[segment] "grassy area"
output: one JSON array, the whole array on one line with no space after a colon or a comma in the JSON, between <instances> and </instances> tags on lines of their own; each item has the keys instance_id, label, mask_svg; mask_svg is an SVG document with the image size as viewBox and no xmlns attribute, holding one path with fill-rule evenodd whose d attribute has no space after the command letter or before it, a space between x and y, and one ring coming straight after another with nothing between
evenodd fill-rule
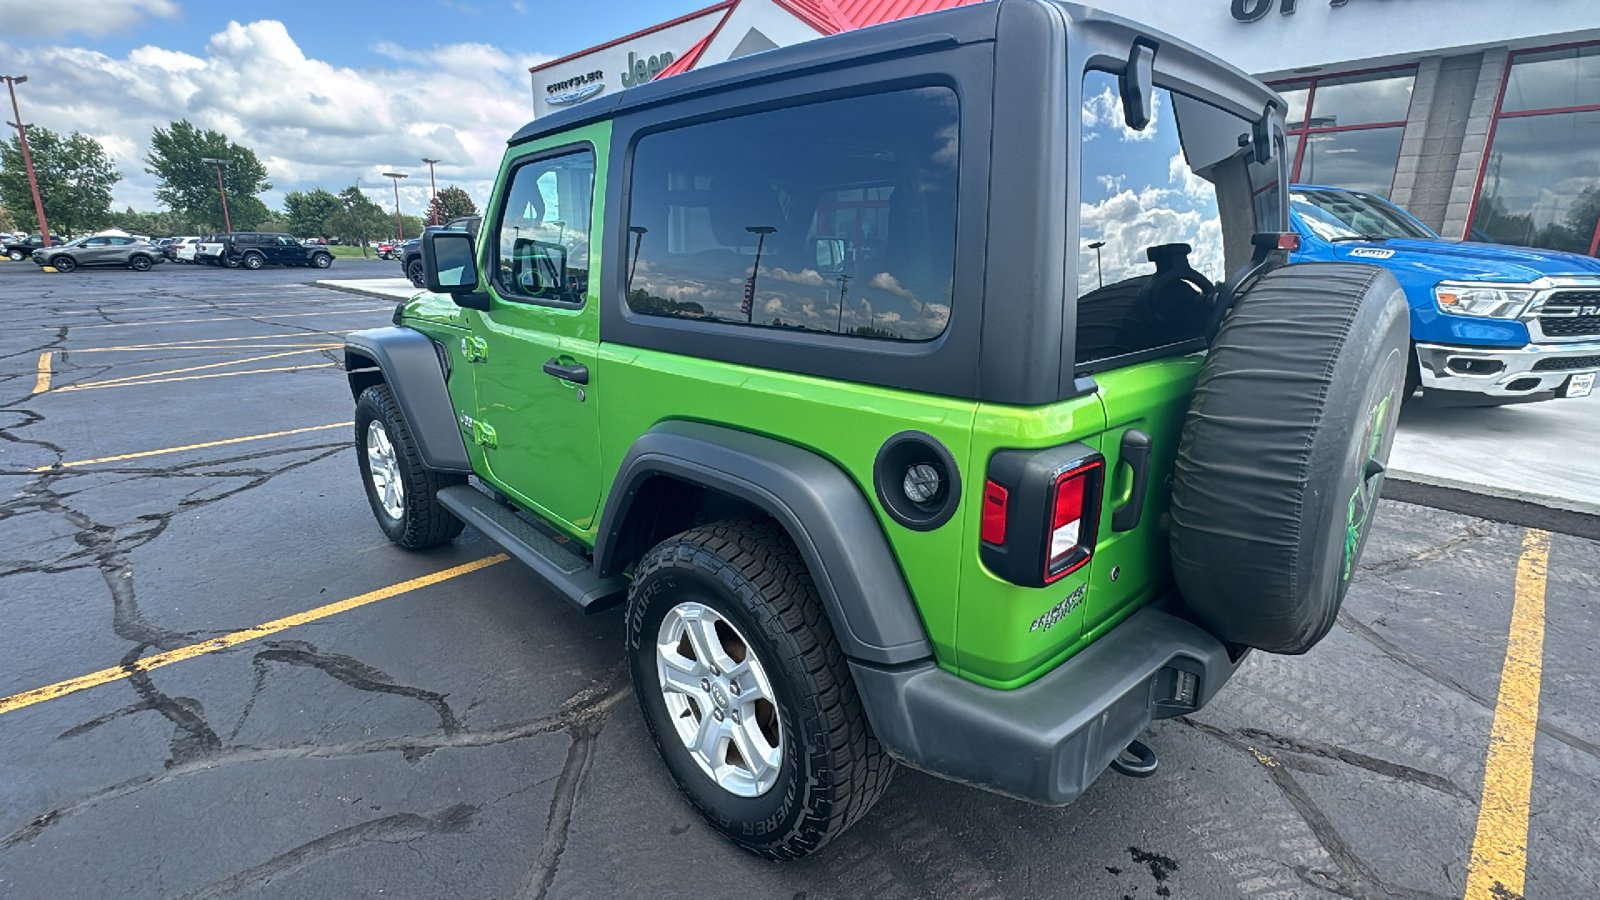
<instances>
[{"instance_id":1,"label":"grassy area","mask_svg":"<svg viewBox=\"0 0 1600 900\"><path fill-rule=\"evenodd\" d=\"M325 249L328 249L336 259L362 258L362 250L359 246L336 245L330 245ZM369 258L376 258L377 252L375 248L368 248Z\"/></svg>"}]
</instances>

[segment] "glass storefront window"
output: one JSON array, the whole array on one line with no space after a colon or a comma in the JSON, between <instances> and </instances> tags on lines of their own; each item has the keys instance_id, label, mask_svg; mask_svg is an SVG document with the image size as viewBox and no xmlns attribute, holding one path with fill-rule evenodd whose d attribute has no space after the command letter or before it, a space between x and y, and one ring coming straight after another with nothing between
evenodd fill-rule
<instances>
[{"instance_id":1,"label":"glass storefront window","mask_svg":"<svg viewBox=\"0 0 1600 900\"><path fill-rule=\"evenodd\" d=\"M1600 111L1504 118L1497 123L1471 228L1471 239L1592 254L1600 219Z\"/></svg>"},{"instance_id":2,"label":"glass storefront window","mask_svg":"<svg viewBox=\"0 0 1600 900\"><path fill-rule=\"evenodd\" d=\"M1387 198L1390 192L1399 154L1403 127L1312 133L1306 137L1306 149L1301 156L1298 183L1332 186L1368 192Z\"/></svg>"},{"instance_id":3,"label":"glass storefront window","mask_svg":"<svg viewBox=\"0 0 1600 900\"><path fill-rule=\"evenodd\" d=\"M1518 54L1514 59L1507 82L1501 113L1545 109L1566 109L1579 106L1600 105L1600 45Z\"/></svg>"},{"instance_id":4,"label":"glass storefront window","mask_svg":"<svg viewBox=\"0 0 1600 900\"><path fill-rule=\"evenodd\" d=\"M1286 126L1293 181L1362 190L1387 198L1391 190L1415 78L1414 68L1356 74L1323 76L1273 85L1287 103Z\"/></svg>"},{"instance_id":5,"label":"glass storefront window","mask_svg":"<svg viewBox=\"0 0 1600 900\"><path fill-rule=\"evenodd\" d=\"M1390 72L1317 79L1308 126L1313 129L1358 125L1404 122L1408 114L1415 73L1408 71L1400 76Z\"/></svg>"}]
</instances>

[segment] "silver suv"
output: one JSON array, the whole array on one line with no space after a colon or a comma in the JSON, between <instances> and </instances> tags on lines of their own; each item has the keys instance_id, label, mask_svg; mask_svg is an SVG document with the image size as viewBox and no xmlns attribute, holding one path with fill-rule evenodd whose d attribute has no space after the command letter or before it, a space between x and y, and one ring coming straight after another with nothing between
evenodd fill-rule
<instances>
[{"instance_id":1,"label":"silver suv","mask_svg":"<svg viewBox=\"0 0 1600 900\"><path fill-rule=\"evenodd\" d=\"M164 261L164 255L159 247L148 240L127 236L111 236L107 235L80 238L61 245L35 250L32 254L33 261L40 266L50 266L61 272L70 272L81 266L107 265L131 268L136 271L147 271L156 264Z\"/></svg>"}]
</instances>

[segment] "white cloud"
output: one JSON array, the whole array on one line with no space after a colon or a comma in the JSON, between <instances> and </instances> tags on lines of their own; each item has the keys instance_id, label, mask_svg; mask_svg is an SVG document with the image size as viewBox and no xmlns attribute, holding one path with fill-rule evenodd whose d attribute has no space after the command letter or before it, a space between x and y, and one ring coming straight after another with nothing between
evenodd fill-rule
<instances>
[{"instance_id":1,"label":"white cloud","mask_svg":"<svg viewBox=\"0 0 1600 900\"><path fill-rule=\"evenodd\" d=\"M19 93L26 119L59 131L81 130L101 140L125 177L115 191L115 204L153 210L155 181L143 164L152 129L183 117L253 149L266 165L275 189L262 199L276 209L284 192L320 186L337 190L359 181L377 203L392 209L393 192L382 171L399 169L413 175L401 188L402 208L416 215L424 212L430 187L422 157L438 158L438 184L462 186L483 206L509 136L532 117L526 68L546 57L517 58L489 44L460 44L417 49L388 44L373 48L395 64L357 70L306 57L281 22L265 20L244 24L233 22L211 37L200 57L147 45L120 57L67 46L13 47L0 40L0 58L32 77ZM115 9L162 10L163 3L115 3Z\"/></svg>"},{"instance_id":2,"label":"white cloud","mask_svg":"<svg viewBox=\"0 0 1600 900\"><path fill-rule=\"evenodd\" d=\"M1187 243L1193 248L1188 260L1192 267L1214 281L1222 279L1224 264L1221 225L1214 203L1194 202L1185 198L1183 192L1148 187L1137 193L1126 189L1096 204L1081 204L1082 233L1086 236L1084 246L1080 248L1078 288L1080 296L1099 286L1097 266L1103 267L1105 285L1155 271L1145 254L1148 248L1162 244ZM1105 242L1097 262L1096 251L1086 247L1093 234Z\"/></svg>"},{"instance_id":3,"label":"white cloud","mask_svg":"<svg viewBox=\"0 0 1600 900\"><path fill-rule=\"evenodd\" d=\"M98 36L125 31L141 24L150 18L176 19L182 14L176 0L55 0L46 4L33 0L0 0L0 20L9 34L28 37L55 37L74 32L92 36Z\"/></svg>"},{"instance_id":4,"label":"white cloud","mask_svg":"<svg viewBox=\"0 0 1600 900\"><path fill-rule=\"evenodd\" d=\"M1120 132L1120 142L1141 142L1153 140L1157 132L1157 126L1160 116L1161 96L1158 91L1152 98L1152 115L1150 123L1140 132L1127 127L1121 99L1108 85L1100 93L1085 97L1082 112L1082 125L1086 135L1085 140L1090 140L1099 135L1090 133L1101 126L1114 127Z\"/></svg>"}]
</instances>

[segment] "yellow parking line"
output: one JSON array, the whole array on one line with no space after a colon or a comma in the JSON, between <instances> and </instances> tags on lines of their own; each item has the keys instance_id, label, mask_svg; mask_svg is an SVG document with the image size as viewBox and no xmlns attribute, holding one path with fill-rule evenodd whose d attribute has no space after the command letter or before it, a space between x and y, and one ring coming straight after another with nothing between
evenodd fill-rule
<instances>
[{"instance_id":1,"label":"yellow parking line","mask_svg":"<svg viewBox=\"0 0 1600 900\"><path fill-rule=\"evenodd\" d=\"M66 386L59 390L79 390L97 387L112 386L129 382L137 382L196 371L267 360L314 352L320 352L320 348L308 348L243 358L214 363L174 369Z\"/></svg>"},{"instance_id":2,"label":"yellow parking line","mask_svg":"<svg viewBox=\"0 0 1600 900\"><path fill-rule=\"evenodd\" d=\"M48 391L50 387L53 351L48 351L40 354L38 362L36 381L33 393L40 394Z\"/></svg>"},{"instance_id":3,"label":"yellow parking line","mask_svg":"<svg viewBox=\"0 0 1600 900\"><path fill-rule=\"evenodd\" d=\"M296 317L338 315L377 312L392 312L393 305L378 308L275 315L265 313L252 316L225 316L175 320L154 320L145 322L109 323L92 325L70 326L75 331L88 329L134 327L211 322L228 322L244 320L273 320Z\"/></svg>"},{"instance_id":4,"label":"yellow parking line","mask_svg":"<svg viewBox=\"0 0 1600 900\"><path fill-rule=\"evenodd\" d=\"M87 689L127 678L134 672L146 672L177 662L221 650L294 627L442 582L503 562L508 558L505 554L498 554L410 580L212 639L139 659L129 665L112 667L0 699L0 715L9 712Z\"/></svg>"},{"instance_id":5,"label":"yellow parking line","mask_svg":"<svg viewBox=\"0 0 1600 900\"><path fill-rule=\"evenodd\" d=\"M342 336L349 333L345 331L307 331L300 332L204 339L193 339L162 342L143 342L130 345L112 346L70 350L74 353L106 352L176 348L187 348L193 345L209 345L244 341L283 340L298 337L308 337L334 335Z\"/></svg>"},{"instance_id":6,"label":"yellow parking line","mask_svg":"<svg viewBox=\"0 0 1600 900\"><path fill-rule=\"evenodd\" d=\"M137 452L100 458L67 462L52 466L44 466L31 469L30 473L46 472L58 468L67 468L133 459L233 444L331 429L352 426L354 422L344 422L327 425L301 428L161 449Z\"/></svg>"},{"instance_id":7,"label":"yellow parking line","mask_svg":"<svg viewBox=\"0 0 1600 900\"><path fill-rule=\"evenodd\" d=\"M342 366L338 363L322 363L303 366L292 366L217 373L213 373L137 381L121 381L114 383L100 383L85 385L74 385L55 389L59 392L90 390L104 388L114 388L193 380L197 380L242 375L305 370Z\"/></svg>"},{"instance_id":8,"label":"yellow parking line","mask_svg":"<svg viewBox=\"0 0 1600 900\"><path fill-rule=\"evenodd\" d=\"M1544 627L1544 600L1549 548L1549 533L1529 528L1524 538L1522 554L1519 560L1510 630L1490 741L1476 833L1469 864L1465 900L1490 900L1523 894L1525 876L1534 744L1538 719Z\"/></svg>"}]
</instances>

